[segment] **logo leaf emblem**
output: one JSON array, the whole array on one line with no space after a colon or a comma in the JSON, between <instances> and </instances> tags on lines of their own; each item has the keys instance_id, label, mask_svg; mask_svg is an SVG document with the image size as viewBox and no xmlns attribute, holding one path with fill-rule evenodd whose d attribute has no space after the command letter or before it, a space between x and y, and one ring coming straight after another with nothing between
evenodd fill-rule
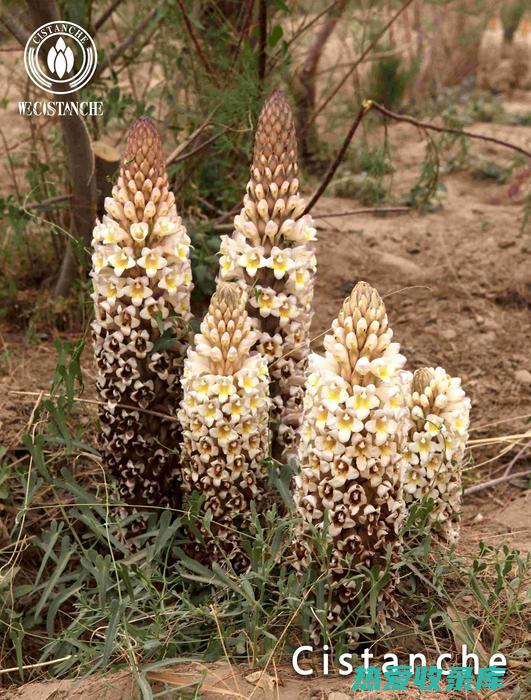
<instances>
[{"instance_id":1,"label":"logo leaf emblem","mask_svg":"<svg viewBox=\"0 0 531 700\"><path fill-rule=\"evenodd\" d=\"M54 47L53 45L48 52L47 59L47 65L50 73L57 75L59 79L71 71L74 65L74 55L72 49L66 45L62 37L59 37Z\"/></svg>"}]
</instances>

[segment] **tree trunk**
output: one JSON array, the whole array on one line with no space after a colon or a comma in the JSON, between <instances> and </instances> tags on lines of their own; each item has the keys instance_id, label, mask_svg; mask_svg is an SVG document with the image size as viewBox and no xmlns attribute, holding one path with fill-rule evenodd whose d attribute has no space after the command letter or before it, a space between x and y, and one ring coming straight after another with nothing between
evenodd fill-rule
<instances>
[{"instance_id":1,"label":"tree trunk","mask_svg":"<svg viewBox=\"0 0 531 700\"><path fill-rule=\"evenodd\" d=\"M338 21L348 4L348 0L342 0L334 6L325 22L318 30L308 50L306 58L295 79L296 118L300 141L299 145L301 162L310 167L314 166L318 163L319 143L316 122L310 123L310 119L315 110L316 104L316 76L319 63L323 50Z\"/></svg>"},{"instance_id":2,"label":"tree trunk","mask_svg":"<svg viewBox=\"0 0 531 700\"><path fill-rule=\"evenodd\" d=\"M94 159L91 147L90 137L82 117L74 114L70 116L58 116L61 125L71 183L71 234L86 246L90 245L95 216L96 194ZM23 45L32 31L43 24L60 19L59 18L54 0L28 0L29 15L31 27L26 37L26 28L16 16L3 15L3 23ZM70 245L68 245L54 291L54 296L63 296L67 294L78 272L75 255ZM66 96L54 95L55 101L76 101L80 98L76 92Z\"/></svg>"}]
</instances>

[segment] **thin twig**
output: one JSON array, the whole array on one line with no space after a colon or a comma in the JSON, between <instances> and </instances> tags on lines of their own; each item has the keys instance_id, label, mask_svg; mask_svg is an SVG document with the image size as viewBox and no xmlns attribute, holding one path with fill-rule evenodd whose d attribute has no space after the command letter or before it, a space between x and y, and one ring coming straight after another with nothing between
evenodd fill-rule
<instances>
[{"instance_id":1,"label":"thin twig","mask_svg":"<svg viewBox=\"0 0 531 700\"><path fill-rule=\"evenodd\" d=\"M102 13L94 22L93 26L95 30L99 30L101 27L124 0L114 0L108 8L104 11Z\"/></svg>"},{"instance_id":2,"label":"thin twig","mask_svg":"<svg viewBox=\"0 0 531 700\"><path fill-rule=\"evenodd\" d=\"M414 0L407 0L404 4L391 18L389 21L370 43L357 60L345 74L323 103L316 110L308 122L307 127L311 125L319 115L336 95L344 84L372 50L387 31L398 18L411 4Z\"/></svg>"},{"instance_id":3,"label":"thin twig","mask_svg":"<svg viewBox=\"0 0 531 700\"><path fill-rule=\"evenodd\" d=\"M340 0L336 0L314 17L305 25L303 20L299 27L286 43L285 49L287 49L304 33L309 29L331 10L337 5ZM284 49L278 51L271 61L271 67L273 68L284 54Z\"/></svg>"},{"instance_id":4,"label":"thin twig","mask_svg":"<svg viewBox=\"0 0 531 700\"><path fill-rule=\"evenodd\" d=\"M96 79L107 68L113 65L118 58L131 46L137 42L139 34L141 34L147 26L156 15L159 10L164 4L164 0L163 0L154 7L134 29L130 35L116 47L111 53L98 67L95 72L93 79Z\"/></svg>"},{"instance_id":5,"label":"thin twig","mask_svg":"<svg viewBox=\"0 0 531 700\"><path fill-rule=\"evenodd\" d=\"M187 141L179 144L170 155L166 158L166 166L172 164L175 159L193 143L210 124L213 117L219 108L219 105L210 113L202 124L192 132Z\"/></svg>"},{"instance_id":6,"label":"thin twig","mask_svg":"<svg viewBox=\"0 0 531 700\"><path fill-rule=\"evenodd\" d=\"M401 207L396 207L365 208L337 213L323 214L314 214L313 219L325 219L343 217L356 215L371 214L396 213L407 213L412 211L411 207L405 206Z\"/></svg>"},{"instance_id":7,"label":"thin twig","mask_svg":"<svg viewBox=\"0 0 531 700\"><path fill-rule=\"evenodd\" d=\"M267 0L260 0L259 5L259 15L258 19L259 33L258 64L258 81L260 86L262 86L265 80L267 69Z\"/></svg>"},{"instance_id":8,"label":"thin twig","mask_svg":"<svg viewBox=\"0 0 531 700\"><path fill-rule=\"evenodd\" d=\"M121 403L117 403L116 406L122 408L133 410L150 415L174 421L176 420L175 415L165 414L161 412L144 409L137 405L133 406ZM52 394L41 391L41 392L9 390L8 393L17 395L38 396L46 398L53 398ZM72 400L82 403L105 406L108 402L92 399L87 399L75 396Z\"/></svg>"},{"instance_id":9,"label":"thin twig","mask_svg":"<svg viewBox=\"0 0 531 700\"><path fill-rule=\"evenodd\" d=\"M178 0L178 4L180 9L188 32L198 55L203 64L208 75L213 79L215 79L215 74L196 36L186 10L183 0Z\"/></svg>"},{"instance_id":10,"label":"thin twig","mask_svg":"<svg viewBox=\"0 0 531 700\"><path fill-rule=\"evenodd\" d=\"M371 108L369 102L364 102L352 124L334 160L329 166L321 183L315 192L312 196L305 209L302 215L309 213L313 207L323 194L334 175L341 162L360 123L365 115Z\"/></svg>"},{"instance_id":11,"label":"thin twig","mask_svg":"<svg viewBox=\"0 0 531 700\"><path fill-rule=\"evenodd\" d=\"M46 199L41 202L36 202L32 204L25 205L25 209L30 210L48 209L58 204L71 200L71 195L67 194L62 194L64 195L59 195Z\"/></svg>"},{"instance_id":12,"label":"thin twig","mask_svg":"<svg viewBox=\"0 0 531 700\"><path fill-rule=\"evenodd\" d=\"M492 137L449 127L442 127L418 120L413 117L396 113L371 100L365 100L354 120L336 156L325 173L322 181L305 208L303 214L308 214L323 194L338 168L364 116L373 109L396 121L408 123L422 129L426 132L431 130L440 133L449 133L468 137L474 139L494 143L500 146L508 148L531 158L531 152L511 143Z\"/></svg>"},{"instance_id":13,"label":"thin twig","mask_svg":"<svg viewBox=\"0 0 531 700\"><path fill-rule=\"evenodd\" d=\"M531 470L528 471L505 475L488 481L483 483L472 486L464 490L464 496L468 496L482 491L490 488L499 484L513 480L519 478L531 476Z\"/></svg>"},{"instance_id":14,"label":"thin twig","mask_svg":"<svg viewBox=\"0 0 531 700\"><path fill-rule=\"evenodd\" d=\"M254 0L248 0L247 3L246 12L244 20L235 51L232 63L232 68L236 64L243 41L246 37L248 33L250 28L254 5Z\"/></svg>"},{"instance_id":15,"label":"thin twig","mask_svg":"<svg viewBox=\"0 0 531 700\"><path fill-rule=\"evenodd\" d=\"M522 414L498 420L477 426L470 427L470 432L475 432L504 423L517 421L520 420L525 420L531 417L531 413Z\"/></svg>"},{"instance_id":16,"label":"thin twig","mask_svg":"<svg viewBox=\"0 0 531 700\"><path fill-rule=\"evenodd\" d=\"M219 225L225 223L230 219L241 209L242 205L241 199L238 203L233 206L230 210L211 222L213 226Z\"/></svg>"},{"instance_id":17,"label":"thin twig","mask_svg":"<svg viewBox=\"0 0 531 700\"><path fill-rule=\"evenodd\" d=\"M448 133L463 136L496 144L497 145L508 148L522 154L531 159L531 152L512 143L497 138L475 133L469 131L448 127L442 127L426 122L420 121L408 115L399 114L390 110L376 102L369 100L372 109L380 112L396 121L408 123L420 128L435 131L441 133Z\"/></svg>"},{"instance_id":18,"label":"thin twig","mask_svg":"<svg viewBox=\"0 0 531 700\"><path fill-rule=\"evenodd\" d=\"M521 448L509 463L506 468L504 472L503 477L509 475L513 467L517 462L521 456L525 455L529 448L529 443L527 443L521 447Z\"/></svg>"},{"instance_id":19,"label":"thin twig","mask_svg":"<svg viewBox=\"0 0 531 700\"><path fill-rule=\"evenodd\" d=\"M4 669L0 669L0 674L13 673L22 670L26 670L38 668L62 662L71 659L73 655L70 654L64 657L58 659L54 659L42 662L10 668Z\"/></svg>"},{"instance_id":20,"label":"thin twig","mask_svg":"<svg viewBox=\"0 0 531 700\"><path fill-rule=\"evenodd\" d=\"M176 164L186 160L200 152L206 148L214 142L228 130L228 126L219 132L197 146L193 149L172 160L172 164Z\"/></svg>"}]
</instances>

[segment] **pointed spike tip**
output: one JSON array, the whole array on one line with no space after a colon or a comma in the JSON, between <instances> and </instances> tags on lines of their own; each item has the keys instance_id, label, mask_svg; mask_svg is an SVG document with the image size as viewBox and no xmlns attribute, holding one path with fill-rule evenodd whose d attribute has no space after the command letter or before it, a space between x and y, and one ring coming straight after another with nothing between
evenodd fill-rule
<instances>
[{"instance_id":1,"label":"pointed spike tip","mask_svg":"<svg viewBox=\"0 0 531 700\"><path fill-rule=\"evenodd\" d=\"M236 309L244 304L244 302L242 289L236 284L232 283L223 282L218 284L217 288L212 297L211 303L215 306L225 305L231 309Z\"/></svg>"}]
</instances>

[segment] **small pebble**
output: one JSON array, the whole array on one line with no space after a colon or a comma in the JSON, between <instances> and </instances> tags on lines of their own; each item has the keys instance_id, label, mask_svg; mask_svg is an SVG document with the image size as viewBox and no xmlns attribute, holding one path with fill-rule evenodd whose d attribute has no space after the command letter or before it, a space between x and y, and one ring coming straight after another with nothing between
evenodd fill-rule
<instances>
[{"instance_id":1,"label":"small pebble","mask_svg":"<svg viewBox=\"0 0 531 700\"><path fill-rule=\"evenodd\" d=\"M448 341L453 340L457 337L457 331L454 329L450 328L448 329L444 329L440 334L442 338Z\"/></svg>"},{"instance_id":2,"label":"small pebble","mask_svg":"<svg viewBox=\"0 0 531 700\"><path fill-rule=\"evenodd\" d=\"M516 371L514 376L517 382L523 384L531 384L531 372L525 369L521 369L517 371Z\"/></svg>"}]
</instances>

